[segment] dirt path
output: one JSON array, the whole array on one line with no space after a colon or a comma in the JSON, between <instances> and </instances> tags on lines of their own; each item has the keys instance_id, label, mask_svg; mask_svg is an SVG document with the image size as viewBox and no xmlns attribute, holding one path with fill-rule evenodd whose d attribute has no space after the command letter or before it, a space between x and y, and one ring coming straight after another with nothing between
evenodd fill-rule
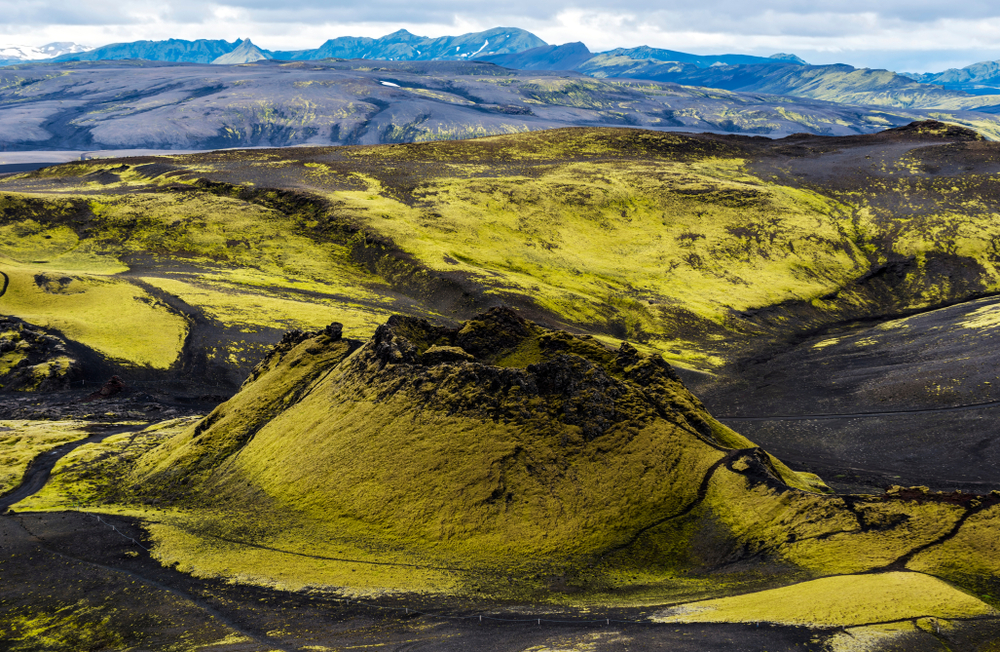
<instances>
[{"instance_id":1,"label":"dirt path","mask_svg":"<svg viewBox=\"0 0 1000 652\"><path fill-rule=\"evenodd\" d=\"M71 452L82 445L100 442L109 437L121 433L141 430L142 426L129 426L125 427L115 427L107 429L83 439L68 443L41 454L30 463L19 486L0 497L0 514L6 513L11 506L38 492L46 483L56 463Z\"/></svg>"}]
</instances>

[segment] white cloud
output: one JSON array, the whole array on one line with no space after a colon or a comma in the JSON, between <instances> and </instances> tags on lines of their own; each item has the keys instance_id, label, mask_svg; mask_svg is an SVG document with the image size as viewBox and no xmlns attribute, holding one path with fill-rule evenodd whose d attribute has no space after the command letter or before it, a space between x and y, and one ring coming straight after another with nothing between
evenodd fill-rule
<instances>
[{"instance_id":1,"label":"white cloud","mask_svg":"<svg viewBox=\"0 0 1000 652\"><path fill-rule=\"evenodd\" d=\"M642 45L707 54L728 53L770 54L778 51L795 53L815 63L844 62L862 66L917 70L1000 58L1000 7L981 1L944 4L926 1L816 0L806 5L799 0L715 0L711 2L626 0L612 4L602 0L558 0L544 3L533 0L510 0L504 3L451 0L382 0L332 4L325 0L306 0L279 5L270 0L215 0L207 3L193 0L31 0L0 0L0 44L39 45L54 41L73 41L93 46L141 39L196 38L227 39L250 37L260 46L274 50L315 48L328 38L350 35L378 37L401 28L426 36L457 34L503 25L527 28L552 44L581 40L593 51Z\"/></svg>"}]
</instances>

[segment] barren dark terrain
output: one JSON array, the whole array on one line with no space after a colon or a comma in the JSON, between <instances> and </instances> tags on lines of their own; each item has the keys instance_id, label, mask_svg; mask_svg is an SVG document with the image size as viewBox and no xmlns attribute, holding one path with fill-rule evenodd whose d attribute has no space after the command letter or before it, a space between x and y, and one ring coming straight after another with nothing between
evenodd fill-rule
<instances>
[{"instance_id":1,"label":"barren dark terrain","mask_svg":"<svg viewBox=\"0 0 1000 652\"><path fill-rule=\"evenodd\" d=\"M6 152L37 150L207 150L220 148L307 145L319 146L434 141L508 134L570 126L615 126L678 131L757 134L779 137L797 133L844 135L873 132L934 116L977 128L996 138L999 133L995 116L956 106L863 106L861 99L847 103L763 93L743 93L639 79L599 79L572 72L523 71L477 62L414 62L328 59L320 61L268 62L229 66L142 61L111 61L28 64L0 69L0 142Z\"/></svg>"}]
</instances>

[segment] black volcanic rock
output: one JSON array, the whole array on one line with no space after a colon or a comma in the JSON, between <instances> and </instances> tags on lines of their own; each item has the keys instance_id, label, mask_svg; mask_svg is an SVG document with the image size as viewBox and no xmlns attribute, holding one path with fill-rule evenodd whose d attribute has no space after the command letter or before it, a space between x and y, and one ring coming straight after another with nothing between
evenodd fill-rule
<instances>
[{"instance_id":1,"label":"black volcanic rock","mask_svg":"<svg viewBox=\"0 0 1000 652\"><path fill-rule=\"evenodd\" d=\"M73 380L79 380L82 376L81 364L69 352L64 340L22 320L12 317L0 317L0 389L8 391L50 391L67 389Z\"/></svg>"}]
</instances>

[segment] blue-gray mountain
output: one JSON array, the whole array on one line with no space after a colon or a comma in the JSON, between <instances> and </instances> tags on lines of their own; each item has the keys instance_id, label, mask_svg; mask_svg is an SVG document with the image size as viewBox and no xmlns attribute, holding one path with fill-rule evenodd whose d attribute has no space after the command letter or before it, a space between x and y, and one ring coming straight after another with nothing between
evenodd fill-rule
<instances>
[{"instance_id":1,"label":"blue-gray mountain","mask_svg":"<svg viewBox=\"0 0 1000 652\"><path fill-rule=\"evenodd\" d=\"M150 41L114 44L83 53L72 53L57 57L56 61L137 59L193 63L243 64L270 58L295 61L330 59L371 59L387 61L477 60L521 70L575 71L591 77L647 80L748 93L776 94L852 105L915 109L972 110L984 113L1000 113L1000 62L984 62L958 70L922 75L903 75L885 70L857 69L844 64L811 66L797 56L785 53L762 57L739 54L698 55L646 46L594 54L581 42L550 46L531 33L517 28L498 27L483 32L434 38L415 35L404 29L380 38L344 37L329 40L316 49L288 51L264 51L246 40Z\"/></svg>"},{"instance_id":2,"label":"blue-gray mountain","mask_svg":"<svg viewBox=\"0 0 1000 652\"><path fill-rule=\"evenodd\" d=\"M90 51L64 54L51 60L55 62L70 61L89 61L137 59L155 61L199 63L210 63L216 59L235 50L242 44L242 39L231 43L224 40L211 40L201 39L193 41L178 39L170 39L163 41L142 41L112 44L96 48Z\"/></svg>"},{"instance_id":3,"label":"blue-gray mountain","mask_svg":"<svg viewBox=\"0 0 1000 652\"><path fill-rule=\"evenodd\" d=\"M435 38L419 36L403 30L375 39L364 37L343 37L327 40L320 48L294 51L270 51L257 49L264 57L285 60L317 60L329 58L368 59L395 61L468 60L484 56L513 53L546 45L540 38L522 29L499 27L481 32ZM238 50L245 42L242 38L231 43L224 40L203 40L190 41L172 39L164 41L141 41L108 45L87 52L66 54L51 61L86 61L140 59L152 61L199 63L211 63ZM246 63L240 59L228 63ZM244 58L237 54L236 59Z\"/></svg>"},{"instance_id":4,"label":"blue-gray mountain","mask_svg":"<svg viewBox=\"0 0 1000 652\"><path fill-rule=\"evenodd\" d=\"M527 31L518 28L498 27L482 32L434 38L414 35L404 29L377 39L361 37L343 37L329 40L317 49L312 50L277 52L270 53L277 59L302 60L314 60L327 58L370 59L397 61L468 60L491 55L498 55L518 52L547 45L544 41Z\"/></svg>"},{"instance_id":5,"label":"blue-gray mountain","mask_svg":"<svg viewBox=\"0 0 1000 652\"><path fill-rule=\"evenodd\" d=\"M1000 94L1000 61L983 61L958 69L951 69L938 73L926 73L922 74L908 73L902 73L906 76L919 82L940 85L947 89L956 90L978 95L987 94Z\"/></svg>"},{"instance_id":6,"label":"blue-gray mountain","mask_svg":"<svg viewBox=\"0 0 1000 652\"><path fill-rule=\"evenodd\" d=\"M928 109L937 108L997 112L1000 96L988 96L981 91L975 96L958 87L944 88L924 82L933 80L912 78L886 70L858 69L845 64L814 66L793 55L777 54L767 58L738 55L703 56L647 47L620 49L598 54L590 53L581 42L559 46L546 46L514 54L478 57L482 60L508 67L533 70L573 70L595 78L619 78L648 80L747 93L768 93L857 105ZM985 78L992 74L1000 85L1000 64L983 63L962 71L949 71L954 76Z\"/></svg>"},{"instance_id":7,"label":"blue-gray mountain","mask_svg":"<svg viewBox=\"0 0 1000 652\"><path fill-rule=\"evenodd\" d=\"M677 51L653 48L646 46L628 49L618 49L596 55L589 50L583 43L577 42L558 46L549 45L513 54L479 55L477 59L516 69L556 70L582 70L589 61L597 57L642 62L648 61L685 63L700 68L725 65L729 66L742 65L808 65L805 61L794 55L781 53L766 57L736 54L712 55L697 55Z\"/></svg>"}]
</instances>

